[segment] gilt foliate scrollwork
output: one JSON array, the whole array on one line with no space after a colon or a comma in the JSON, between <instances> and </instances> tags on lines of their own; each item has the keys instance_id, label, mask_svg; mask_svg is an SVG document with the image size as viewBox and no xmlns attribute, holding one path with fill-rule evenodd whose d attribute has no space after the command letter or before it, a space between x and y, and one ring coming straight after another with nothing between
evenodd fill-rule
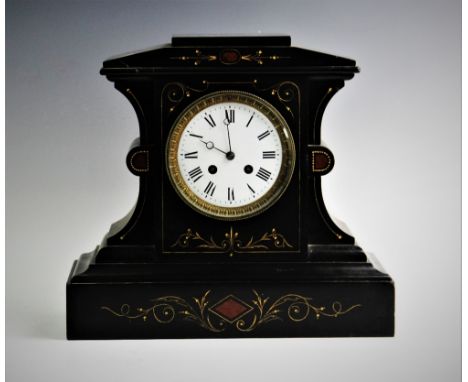
<instances>
[{"instance_id":1,"label":"gilt foliate scrollwork","mask_svg":"<svg viewBox=\"0 0 468 382\"><path fill-rule=\"evenodd\" d=\"M192 241L199 243L195 246L198 248L217 249L224 249L223 245L217 244L213 239L211 235L208 239L202 237L198 232L194 232L189 227L184 233L180 235L176 241L171 245L172 248L177 247L184 248L188 248Z\"/></svg>"},{"instance_id":2,"label":"gilt foliate scrollwork","mask_svg":"<svg viewBox=\"0 0 468 382\"><path fill-rule=\"evenodd\" d=\"M281 59L290 58L277 55L265 55L265 54L262 50L258 50L254 53L241 55L241 60L249 62L254 62L258 64L259 65L263 65L265 61L276 61Z\"/></svg>"},{"instance_id":3,"label":"gilt foliate scrollwork","mask_svg":"<svg viewBox=\"0 0 468 382\"><path fill-rule=\"evenodd\" d=\"M193 54L183 55L181 56L171 57L171 59L183 61L192 62L196 66L200 65L203 61L215 61L218 59L217 55L213 54L204 54L200 49L196 49Z\"/></svg>"},{"instance_id":4,"label":"gilt foliate scrollwork","mask_svg":"<svg viewBox=\"0 0 468 382\"><path fill-rule=\"evenodd\" d=\"M250 83L261 92L270 92L272 96L276 97L278 101L282 103L286 111L295 119L295 105L299 100L299 88L293 81L286 81L264 88L260 87L257 80L253 80L252 82L245 82ZM169 108L169 112L173 112L182 101L191 97L195 93L205 93L208 89L211 82L204 80L199 85L191 86L178 82L174 82L167 84L164 88L162 93L168 104ZM250 56L242 56L243 59Z\"/></svg>"},{"instance_id":5,"label":"gilt foliate scrollwork","mask_svg":"<svg viewBox=\"0 0 468 382\"><path fill-rule=\"evenodd\" d=\"M172 82L166 85L163 90L162 93L163 98L165 98L169 107L169 112L173 112L180 103L185 99L189 99L195 93L202 93L207 90L209 85L207 81L202 81L199 86L189 86L185 84L178 82Z\"/></svg>"},{"instance_id":6,"label":"gilt foliate scrollwork","mask_svg":"<svg viewBox=\"0 0 468 382\"><path fill-rule=\"evenodd\" d=\"M292 118L295 118L295 110L296 106L300 100L299 91L299 87L294 82L288 81L283 81L285 82L278 83L266 88L260 89L258 90L262 91L269 91L284 107L286 111L290 114Z\"/></svg>"},{"instance_id":7,"label":"gilt foliate scrollwork","mask_svg":"<svg viewBox=\"0 0 468 382\"><path fill-rule=\"evenodd\" d=\"M361 304L352 305L345 309L340 302L334 301L329 307L312 304L312 298L294 293L289 293L275 299L264 296L256 290L252 290L253 297L248 303L232 294L214 302L209 300L210 290L207 290L200 298L192 297L189 301L177 296L164 296L153 299L148 307L138 307L132 310L129 304L123 304L118 311L106 306L100 308L115 316L132 320L141 320L145 322L152 320L159 324L171 324L178 318L186 321L190 321L211 332L223 332L229 325L241 332L252 332L257 328L272 321L288 321L292 323L303 322L311 318L338 318L362 306Z\"/></svg>"},{"instance_id":8,"label":"gilt foliate scrollwork","mask_svg":"<svg viewBox=\"0 0 468 382\"><path fill-rule=\"evenodd\" d=\"M118 317L124 317L131 320L140 319L146 322L150 318L154 319L157 323L166 324L173 322L177 315L186 320L195 322L200 326L210 331L216 332L220 330L213 326L210 321L210 318L206 316L207 297L210 292L209 290L200 298L193 298L193 305L182 298L175 296L164 296L151 300L153 304L146 308L137 307L133 312L129 304L123 304L118 312L106 306L102 306L101 309L105 310Z\"/></svg>"},{"instance_id":9,"label":"gilt foliate scrollwork","mask_svg":"<svg viewBox=\"0 0 468 382\"><path fill-rule=\"evenodd\" d=\"M219 61L224 64L236 64L240 62L244 62L255 63L262 66L266 61L274 62L285 59L289 59L291 57L282 56L275 54L265 54L265 52L261 50L257 50L254 52L241 54L236 50L228 50L230 54L235 54L238 56L228 60L223 59L223 53L205 53L200 49L195 49L193 52L185 55L171 57L172 60L177 60L192 63L195 67L205 62Z\"/></svg>"},{"instance_id":10,"label":"gilt foliate scrollwork","mask_svg":"<svg viewBox=\"0 0 468 382\"><path fill-rule=\"evenodd\" d=\"M293 247L282 234L278 232L276 228L272 228L270 231L266 232L258 238L251 237L246 241L241 239L239 233L231 227L229 231L224 233L224 238L217 241L212 238L214 236L204 237L197 232L189 228L183 233L179 237L171 246L173 248L192 248L215 250L220 250L230 252L256 250L262 250L292 248Z\"/></svg>"},{"instance_id":11,"label":"gilt foliate scrollwork","mask_svg":"<svg viewBox=\"0 0 468 382\"><path fill-rule=\"evenodd\" d=\"M352 310L361 306L360 304L353 305L346 309L343 309L342 304L337 301L333 302L329 308L322 306L316 306L311 303L312 298L292 293L284 295L272 302L269 297L264 298L256 290L252 290L255 297L251 302L256 308L255 313L248 318L244 318L240 319L235 323L236 327L239 331L248 332L252 331L259 326L265 323L276 320L283 320L287 317L290 321L297 322L301 322L311 317L318 319L322 317L336 318L349 312Z\"/></svg>"}]
</instances>

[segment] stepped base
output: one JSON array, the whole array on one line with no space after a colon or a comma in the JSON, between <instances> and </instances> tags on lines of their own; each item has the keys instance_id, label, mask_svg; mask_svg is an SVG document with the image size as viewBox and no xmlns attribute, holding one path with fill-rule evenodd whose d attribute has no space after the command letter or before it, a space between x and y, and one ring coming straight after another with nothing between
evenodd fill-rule
<instances>
[{"instance_id":1,"label":"stepped base","mask_svg":"<svg viewBox=\"0 0 468 382\"><path fill-rule=\"evenodd\" d=\"M72 339L110 339L276 337L331 337L394 336L394 284L389 276L377 270L367 261L325 261L323 254L320 261L248 263L172 264L167 263L151 264L93 264L93 253L84 255L74 263L67 285L67 338Z\"/></svg>"}]
</instances>

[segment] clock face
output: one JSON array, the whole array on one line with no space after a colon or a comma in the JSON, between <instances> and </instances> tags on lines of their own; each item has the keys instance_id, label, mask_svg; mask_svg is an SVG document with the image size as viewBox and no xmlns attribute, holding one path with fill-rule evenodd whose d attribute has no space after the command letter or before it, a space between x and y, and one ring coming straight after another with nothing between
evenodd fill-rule
<instances>
[{"instance_id":1,"label":"clock face","mask_svg":"<svg viewBox=\"0 0 468 382\"><path fill-rule=\"evenodd\" d=\"M287 187L294 169L295 153L293 138L285 120L273 106L264 100L252 94L238 91L222 91L209 94L190 105L180 116L175 123L169 135L166 151L168 174L176 190L183 200L198 212L217 219L230 220L244 219L260 213L275 203Z\"/></svg>"}]
</instances>

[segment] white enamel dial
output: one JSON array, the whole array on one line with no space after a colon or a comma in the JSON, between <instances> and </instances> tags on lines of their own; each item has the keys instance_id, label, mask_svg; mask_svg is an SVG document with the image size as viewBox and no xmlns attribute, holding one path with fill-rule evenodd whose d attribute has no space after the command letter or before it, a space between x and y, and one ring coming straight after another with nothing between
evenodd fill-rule
<instances>
[{"instance_id":1,"label":"white enamel dial","mask_svg":"<svg viewBox=\"0 0 468 382\"><path fill-rule=\"evenodd\" d=\"M199 100L183 112L171 131L167 147L168 172L177 191L188 204L203 214L217 218L229 220L241 219L258 214L273 204L287 187L294 167L294 144L288 126L280 114L269 103L251 94L234 91L226 91L213 93Z\"/></svg>"}]
</instances>

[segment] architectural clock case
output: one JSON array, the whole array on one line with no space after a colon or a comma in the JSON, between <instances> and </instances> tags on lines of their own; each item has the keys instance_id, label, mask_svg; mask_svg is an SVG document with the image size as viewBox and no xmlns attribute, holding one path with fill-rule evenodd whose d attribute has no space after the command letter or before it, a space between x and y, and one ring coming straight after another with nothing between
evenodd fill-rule
<instances>
[{"instance_id":1,"label":"architectural clock case","mask_svg":"<svg viewBox=\"0 0 468 382\"><path fill-rule=\"evenodd\" d=\"M73 265L67 285L67 331L69 339L248 337L391 336L394 329L394 287L390 277L373 266L352 236L338 228L328 214L321 195L321 178L332 170L334 163L333 152L321 145L320 132L322 115L329 100L359 70L353 60L292 47L288 36L250 37L175 37L170 44L151 50L106 60L101 71L132 104L138 117L140 133L130 147L126 160L129 170L139 178L139 196L134 208L111 228L95 251L82 255Z\"/></svg>"}]
</instances>

